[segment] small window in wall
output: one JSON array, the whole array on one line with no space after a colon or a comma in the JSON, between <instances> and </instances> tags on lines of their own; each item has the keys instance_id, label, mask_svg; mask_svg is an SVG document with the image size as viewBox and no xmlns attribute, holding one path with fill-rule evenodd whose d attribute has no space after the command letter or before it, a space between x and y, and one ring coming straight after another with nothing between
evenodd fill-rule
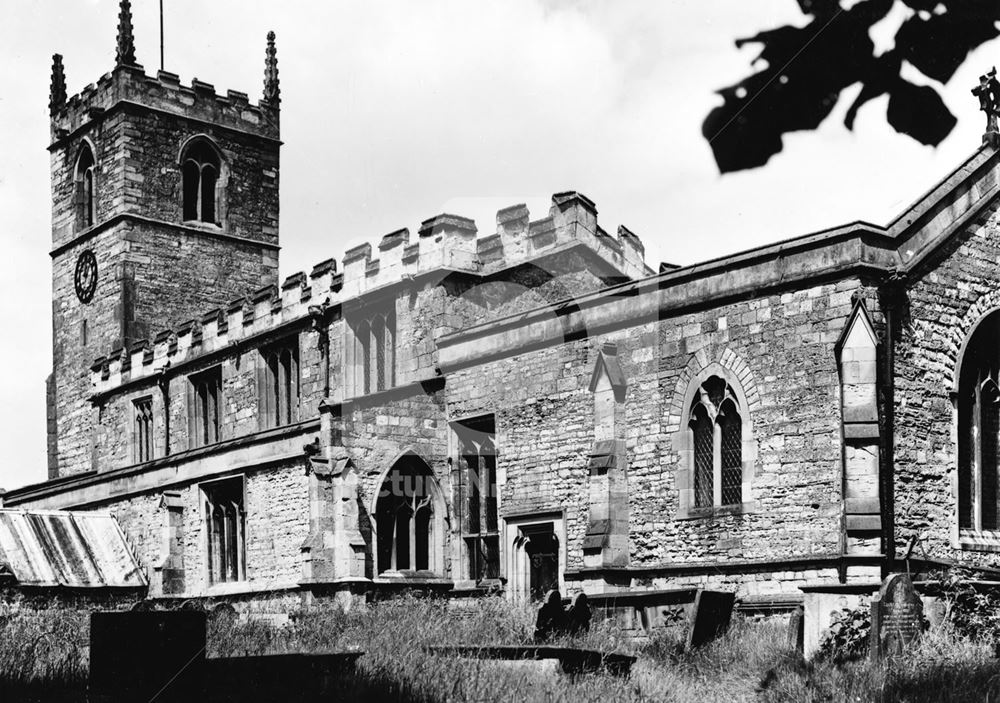
<instances>
[{"instance_id":1,"label":"small window in wall","mask_svg":"<svg viewBox=\"0 0 1000 703\"><path fill-rule=\"evenodd\" d=\"M395 346L396 332L395 315L392 309L368 315L356 321L353 326L355 337L355 394L367 394L385 390L395 385Z\"/></svg>"},{"instance_id":2,"label":"small window in wall","mask_svg":"<svg viewBox=\"0 0 1000 703\"><path fill-rule=\"evenodd\" d=\"M195 221L215 224L219 224L217 201L219 196L218 189L221 166L221 162L217 151L207 139L199 138L191 141L185 150L181 162L183 178L183 220L188 221Z\"/></svg>"},{"instance_id":3,"label":"small window in wall","mask_svg":"<svg viewBox=\"0 0 1000 703\"><path fill-rule=\"evenodd\" d=\"M196 447L215 443L220 440L221 388L222 382L221 365L190 377L189 429L192 446Z\"/></svg>"},{"instance_id":4,"label":"small window in wall","mask_svg":"<svg viewBox=\"0 0 1000 703\"><path fill-rule=\"evenodd\" d=\"M75 171L75 197L77 230L82 230L94 226L96 219L95 157L89 145L84 144L79 154Z\"/></svg>"},{"instance_id":5,"label":"small window in wall","mask_svg":"<svg viewBox=\"0 0 1000 703\"><path fill-rule=\"evenodd\" d=\"M737 397L725 380L713 375L701 385L691 405L689 425L692 437L694 480L694 507L709 507L715 505L733 505L742 503L742 448L743 444L741 416Z\"/></svg>"},{"instance_id":6,"label":"small window in wall","mask_svg":"<svg viewBox=\"0 0 1000 703\"><path fill-rule=\"evenodd\" d=\"M152 400L149 396L133 401L133 458L136 463L150 461L153 457L153 415Z\"/></svg>"},{"instance_id":7,"label":"small window in wall","mask_svg":"<svg viewBox=\"0 0 1000 703\"><path fill-rule=\"evenodd\" d=\"M299 416L299 349L297 336L261 350L259 383L258 387L259 407L262 428L286 425L297 421Z\"/></svg>"},{"instance_id":8,"label":"small window in wall","mask_svg":"<svg viewBox=\"0 0 1000 703\"><path fill-rule=\"evenodd\" d=\"M463 514L459 515L468 557L468 577L477 582L500 578L500 555L497 466L497 456L495 442L495 420L493 415L483 417L460 422L455 425L459 446L462 495L460 502Z\"/></svg>"},{"instance_id":9,"label":"small window in wall","mask_svg":"<svg viewBox=\"0 0 1000 703\"><path fill-rule=\"evenodd\" d=\"M240 581L246 580L244 487L242 477L201 485L205 501L205 528L206 532L208 573L210 584Z\"/></svg>"}]
</instances>

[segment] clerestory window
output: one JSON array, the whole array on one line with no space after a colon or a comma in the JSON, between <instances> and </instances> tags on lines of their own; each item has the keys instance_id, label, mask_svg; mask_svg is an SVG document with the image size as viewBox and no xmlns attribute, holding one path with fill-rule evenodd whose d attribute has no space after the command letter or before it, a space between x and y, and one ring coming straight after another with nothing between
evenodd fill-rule
<instances>
[{"instance_id":1,"label":"clerestory window","mask_svg":"<svg viewBox=\"0 0 1000 703\"><path fill-rule=\"evenodd\" d=\"M220 440L220 405L222 381L221 367L218 366L190 377L189 414L189 431L192 448L215 443Z\"/></svg>"},{"instance_id":2,"label":"clerestory window","mask_svg":"<svg viewBox=\"0 0 1000 703\"><path fill-rule=\"evenodd\" d=\"M294 337L271 346L261 351L261 373L259 377L258 396L261 428L276 427L292 423L298 420L299 412L299 355L298 338Z\"/></svg>"},{"instance_id":3,"label":"clerestory window","mask_svg":"<svg viewBox=\"0 0 1000 703\"><path fill-rule=\"evenodd\" d=\"M152 400L149 396L134 401L133 406L133 458L136 463L150 461L153 457L153 415Z\"/></svg>"},{"instance_id":4,"label":"clerestory window","mask_svg":"<svg viewBox=\"0 0 1000 703\"><path fill-rule=\"evenodd\" d=\"M381 391L394 387L396 382L395 359L396 321L392 309L368 314L355 321L353 325L355 340L355 393L359 395Z\"/></svg>"}]
</instances>

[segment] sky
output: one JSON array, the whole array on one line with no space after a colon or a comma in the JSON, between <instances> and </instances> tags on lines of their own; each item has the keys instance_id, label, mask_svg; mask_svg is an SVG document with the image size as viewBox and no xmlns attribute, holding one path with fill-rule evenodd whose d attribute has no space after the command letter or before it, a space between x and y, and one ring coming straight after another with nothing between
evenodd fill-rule
<instances>
[{"instance_id":1,"label":"sky","mask_svg":"<svg viewBox=\"0 0 1000 703\"><path fill-rule=\"evenodd\" d=\"M886 125L886 96L862 107L853 132L843 127L843 116L861 86L850 87L818 130L785 135L785 150L763 168L721 176L701 132L702 119L722 100L714 91L748 76L759 45L736 48L733 40L786 24L806 25L796 0L493 0L350 1L346 0L164 0L165 67L190 85L191 78L261 97L266 31L276 31L282 99L281 204L281 277L291 274L404 226L415 233L421 221L442 211L473 217L482 236L495 232L495 210L526 202L534 218L544 217L553 192L577 189L596 202L602 227L611 233L622 223L644 239L648 263L689 264L862 218L883 225L979 148L985 120L969 91L1000 56L1000 41L981 45L944 88L909 67L903 76L939 88L959 125L938 148L922 146ZM0 318L7 343L0 346L0 440L6 449L0 468L0 487L9 489L46 479L44 381L51 368L51 244L47 109L51 55L62 53L70 96L114 67L118 0L21 0L5 10L5 35L0 48L0 212L4 220L4 255L0 257ZM159 5L157 0L133 0L137 59L151 75L159 68ZM889 16L871 31L878 51L886 51L909 10L899 1Z\"/></svg>"}]
</instances>

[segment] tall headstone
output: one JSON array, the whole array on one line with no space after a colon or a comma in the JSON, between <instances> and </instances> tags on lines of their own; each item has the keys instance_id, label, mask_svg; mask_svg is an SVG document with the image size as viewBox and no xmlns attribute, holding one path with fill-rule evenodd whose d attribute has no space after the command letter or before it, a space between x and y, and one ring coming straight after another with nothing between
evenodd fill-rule
<instances>
[{"instance_id":1,"label":"tall headstone","mask_svg":"<svg viewBox=\"0 0 1000 703\"><path fill-rule=\"evenodd\" d=\"M728 630L735 601L735 594L731 592L700 590L695 596L694 610L690 623L687 641L687 649L693 649L699 647L722 635Z\"/></svg>"},{"instance_id":2,"label":"tall headstone","mask_svg":"<svg viewBox=\"0 0 1000 703\"><path fill-rule=\"evenodd\" d=\"M871 608L872 615L871 636L871 658L878 659L899 655L918 638L923 628L923 605L908 574L891 574L883 582L878 594L873 597Z\"/></svg>"}]
</instances>

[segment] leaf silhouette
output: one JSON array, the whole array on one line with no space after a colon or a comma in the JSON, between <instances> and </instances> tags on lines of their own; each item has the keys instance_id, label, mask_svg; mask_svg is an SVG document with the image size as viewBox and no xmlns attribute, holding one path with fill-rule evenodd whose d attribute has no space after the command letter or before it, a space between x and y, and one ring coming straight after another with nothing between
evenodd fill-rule
<instances>
[{"instance_id":1,"label":"leaf silhouette","mask_svg":"<svg viewBox=\"0 0 1000 703\"><path fill-rule=\"evenodd\" d=\"M831 112L844 89L859 82L863 88L845 116L845 125L851 130L860 106L885 93L889 93L888 122L895 130L928 145L938 145L952 130L957 122L933 87L913 85L899 75L904 59L930 78L945 82L952 77L972 49L999 35L1000 0L902 0L914 12L897 31L895 49L877 57L868 30L888 14L897 0L865 0L844 11L837 0L798 0L799 7L813 19L804 27L785 26L761 32L750 38L737 40L738 47L750 42L763 45L754 62L767 61L767 67L718 92L724 103L708 114L702 127L721 173L759 167L783 149L782 135L791 131L815 129Z\"/></svg>"},{"instance_id":2,"label":"leaf silhouette","mask_svg":"<svg viewBox=\"0 0 1000 703\"><path fill-rule=\"evenodd\" d=\"M897 132L908 135L924 145L937 145L951 132L958 120L950 113L940 97L934 89L927 86L917 86L901 79L890 92L887 113L888 122Z\"/></svg>"},{"instance_id":3,"label":"leaf silhouette","mask_svg":"<svg viewBox=\"0 0 1000 703\"><path fill-rule=\"evenodd\" d=\"M905 21L895 36L896 49L902 57L927 76L943 83L949 81L974 48L1000 35L995 23L1000 19L1000 1L963 0L959 3L951 2L951 7L945 3L934 3L935 9L939 4L945 11L941 14L933 14L926 18L916 14ZM911 0L905 4L925 6L925 3ZM930 12L923 7L916 7L918 11Z\"/></svg>"}]
</instances>

